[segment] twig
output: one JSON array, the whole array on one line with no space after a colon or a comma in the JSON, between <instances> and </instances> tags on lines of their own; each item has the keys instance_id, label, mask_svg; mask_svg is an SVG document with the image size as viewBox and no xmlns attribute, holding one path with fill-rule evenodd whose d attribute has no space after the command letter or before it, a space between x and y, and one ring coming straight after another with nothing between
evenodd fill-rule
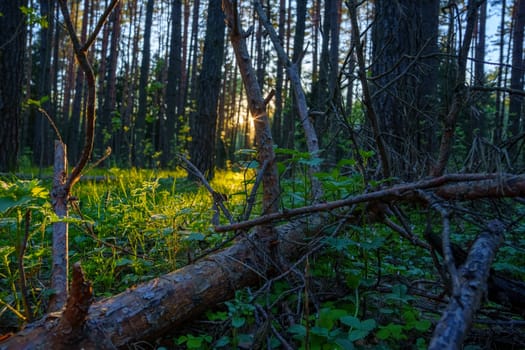
<instances>
[{"instance_id":1,"label":"twig","mask_svg":"<svg viewBox=\"0 0 525 350\"><path fill-rule=\"evenodd\" d=\"M224 199L223 199L221 194L213 190L211 186L199 169L185 157L179 154L177 158L186 164L185 168L193 175L199 178L201 182L209 192L211 194L214 204L218 206L231 224L234 222L233 217L227 208L223 204Z\"/></svg>"},{"instance_id":2,"label":"twig","mask_svg":"<svg viewBox=\"0 0 525 350\"><path fill-rule=\"evenodd\" d=\"M385 224L393 230L397 232L402 236L408 240L413 244L426 249L430 249L430 246L428 244L421 240L411 232L410 232L404 227L397 224L387 217L383 218Z\"/></svg>"},{"instance_id":3,"label":"twig","mask_svg":"<svg viewBox=\"0 0 525 350\"><path fill-rule=\"evenodd\" d=\"M452 252L450 238L450 212L441 205L436 198L434 198L429 194L422 191L418 191L419 195L428 203L430 207L438 211L442 218L442 248L444 261L448 271L451 283L451 295L457 297L460 292L460 278L456 266L454 256Z\"/></svg>"},{"instance_id":4,"label":"twig","mask_svg":"<svg viewBox=\"0 0 525 350\"><path fill-rule=\"evenodd\" d=\"M31 218L31 210L27 209L25 215L24 237L20 243L18 255L18 261L20 289L26 318L27 322L32 322L32 316L31 311L28 300L27 285L24 263L24 257L26 250L27 244L29 237L30 226Z\"/></svg>"},{"instance_id":5,"label":"twig","mask_svg":"<svg viewBox=\"0 0 525 350\"><path fill-rule=\"evenodd\" d=\"M268 160L265 160L260 170L257 175L256 179L249 196L247 200L247 204L245 212L243 216L243 221L244 221L248 220L251 214L251 212L255 203L256 195L257 195L257 191L262 181L264 173L268 165Z\"/></svg>"},{"instance_id":6,"label":"twig","mask_svg":"<svg viewBox=\"0 0 525 350\"><path fill-rule=\"evenodd\" d=\"M87 51L91 46L95 40L106 21L106 20L117 5L119 2L119 0L113 0L99 19L95 28L88 39L86 41L82 48L82 51Z\"/></svg>"},{"instance_id":7,"label":"twig","mask_svg":"<svg viewBox=\"0 0 525 350\"><path fill-rule=\"evenodd\" d=\"M281 343L282 348L286 350L293 350L294 348L287 341L277 330L270 321L270 326L273 334L278 338ZM266 320L270 319L268 314L261 305L257 304L255 306L257 310Z\"/></svg>"},{"instance_id":8,"label":"twig","mask_svg":"<svg viewBox=\"0 0 525 350\"><path fill-rule=\"evenodd\" d=\"M53 129L54 129L56 136L59 140L59 141L63 143L63 140L59 131L56 125L56 124L46 110L40 107L39 106L38 111L41 113L46 117L50 124Z\"/></svg>"}]
</instances>

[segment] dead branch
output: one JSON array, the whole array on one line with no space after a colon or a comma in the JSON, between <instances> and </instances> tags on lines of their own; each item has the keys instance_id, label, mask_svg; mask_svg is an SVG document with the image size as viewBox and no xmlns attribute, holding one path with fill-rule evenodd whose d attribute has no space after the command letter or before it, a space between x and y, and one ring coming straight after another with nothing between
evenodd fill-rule
<instances>
[{"instance_id":1,"label":"dead branch","mask_svg":"<svg viewBox=\"0 0 525 350\"><path fill-rule=\"evenodd\" d=\"M188 172L198 178L208 191L212 197L213 202L215 207L219 207L230 223L233 223L233 218L231 214L224 204L224 199L222 195L214 190L213 189L200 170L183 155L177 155L177 158L185 164L184 168L186 168Z\"/></svg>"},{"instance_id":2,"label":"dead branch","mask_svg":"<svg viewBox=\"0 0 525 350\"><path fill-rule=\"evenodd\" d=\"M465 263L459 270L460 280L460 288L457 296L452 296L446 309L434 331L432 339L429 346L430 350L445 349L461 349L463 341L471 326L475 313L481 304L483 296L487 294L487 280L489 276L490 266L503 239L503 235L505 228L501 222L497 221L492 221L487 226L487 231L480 234L472 247Z\"/></svg>"},{"instance_id":3,"label":"dead branch","mask_svg":"<svg viewBox=\"0 0 525 350\"><path fill-rule=\"evenodd\" d=\"M516 313L525 316L525 283L505 277L502 273L491 270L488 282L488 298L489 300L509 308ZM440 236L428 230L425 234L425 238L432 247L432 253L436 252L441 256L443 256L442 248L443 244ZM452 254L458 268L463 265L467 259L468 253L456 243L451 243ZM435 261L436 267L440 272L441 269L438 261ZM446 276L442 278L446 281Z\"/></svg>"},{"instance_id":4,"label":"dead branch","mask_svg":"<svg viewBox=\"0 0 525 350\"><path fill-rule=\"evenodd\" d=\"M489 197L496 198L525 196L525 175L497 174L499 173L487 174L449 174L434 178L422 180L417 182L401 184L392 187L350 197L345 199L286 210L258 217L254 219L225 226L216 226L215 231L223 232L241 229L246 229L255 226L308 214L328 211L360 203L376 201L388 202L396 200L411 200L425 204L425 200L420 197L418 190L431 190L437 196L446 200L470 200Z\"/></svg>"}]
</instances>

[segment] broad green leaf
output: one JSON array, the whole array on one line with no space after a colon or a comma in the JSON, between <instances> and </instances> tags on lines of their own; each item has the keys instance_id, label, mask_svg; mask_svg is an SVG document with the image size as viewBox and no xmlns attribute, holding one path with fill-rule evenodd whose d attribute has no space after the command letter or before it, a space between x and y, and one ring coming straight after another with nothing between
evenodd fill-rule
<instances>
[{"instance_id":1,"label":"broad green leaf","mask_svg":"<svg viewBox=\"0 0 525 350\"><path fill-rule=\"evenodd\" d=\"M298 324L297 324L290 326L287 331L289 331L288 332L301 337L305 337L306 335L306 328L304 325Z\"/></svg>"},{"instance_id":2,"label":"broad green leaf","mask_svg":"<svg viewBox=\"0 0 525 350\"><path fill-rule=\"evenodd\" d=\"M232 318L232 326L235 328L239 328L243 326L245 324L246 320L244 317L234 316Z\"/></svg>"}]
</instances>

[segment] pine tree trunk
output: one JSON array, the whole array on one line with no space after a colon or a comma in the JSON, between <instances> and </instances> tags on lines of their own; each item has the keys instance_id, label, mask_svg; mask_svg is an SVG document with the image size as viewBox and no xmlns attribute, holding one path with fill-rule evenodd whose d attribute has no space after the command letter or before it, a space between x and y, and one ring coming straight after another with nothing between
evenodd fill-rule
<instances>
[{"instance_id":1,"label":"pine tree trunk","mask_svg":"<svg viewBox=\"0 0 525 350\"><path fill-rule=\"evenodd\" d=\"M24 64L26 37L26 33L25 26L19 26L25 19L19 7L27 5L25 0L0 1L0 11L3 15L0 19L0 77L3 83L0 91L0 171L16 171L17 163L19 140L19 132L21 116L22 94L22 90L24 79Z\"/></svg>"}]
</instances>

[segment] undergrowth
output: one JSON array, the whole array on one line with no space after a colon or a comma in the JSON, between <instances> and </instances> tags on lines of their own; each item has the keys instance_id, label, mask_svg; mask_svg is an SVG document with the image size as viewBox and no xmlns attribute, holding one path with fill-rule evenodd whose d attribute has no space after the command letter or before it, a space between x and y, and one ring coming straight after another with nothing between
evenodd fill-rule
<instances>
[{"instance_id":1,"label":"undergrowth","mask_svg":"<svg viewBox=\"0 0 525 350\"><path fill-rule=\"evenodd\" d=\"M413 245L385 226L363 222L340 225L344 212L334 213L334 221L323 229L323 234L312 238L305 256L289 273L269 280L260 290L237 290L235 298L207 312L198 329L192 325L151 344L151 348L211 349L250 348L262 344L265 348L334 349L372 348L377 349L426 348L428 340L446 300L442 295L443 287L429 252ZM75 187L68 220L70 237L69 254L71 262L81 261L86 276L93 284L96 297L110 296L134 285L186 265L205 253L224 246L231 235L214 233L212 220L216 214L210 195L204 187L187 179L184 171L156 171L111 169L99 176L83 180ZM0 332L15 331L26 323L43 315L50 295L51 241L52 223L58 221L49 203L50 181L25 180L13 177L0 179ZM290 208L311 204L306 166L318 161L301 152L281 151L288 158L280 164L282 194L281 207ZM225 204L236 221L247 211L246 203L256 175L252 169L238 171L219 171L211 185L215 191L225 194ZM352 172L352 162L344 161L330 171L317 175L324 185L326 200L343 198L363 192L365 184L360 174ZM525 277L522 257L525 241L514 234L502 248L493 269L507 272L519 280ZM426 213L407 207L414 234L422 238L428 217ZM478 229L465 221L456 227L455 236L461 245ZM221 215L221 224L228 223ZM256 206L253 216L260 211Z\"/></svg>"}]
</instances>

